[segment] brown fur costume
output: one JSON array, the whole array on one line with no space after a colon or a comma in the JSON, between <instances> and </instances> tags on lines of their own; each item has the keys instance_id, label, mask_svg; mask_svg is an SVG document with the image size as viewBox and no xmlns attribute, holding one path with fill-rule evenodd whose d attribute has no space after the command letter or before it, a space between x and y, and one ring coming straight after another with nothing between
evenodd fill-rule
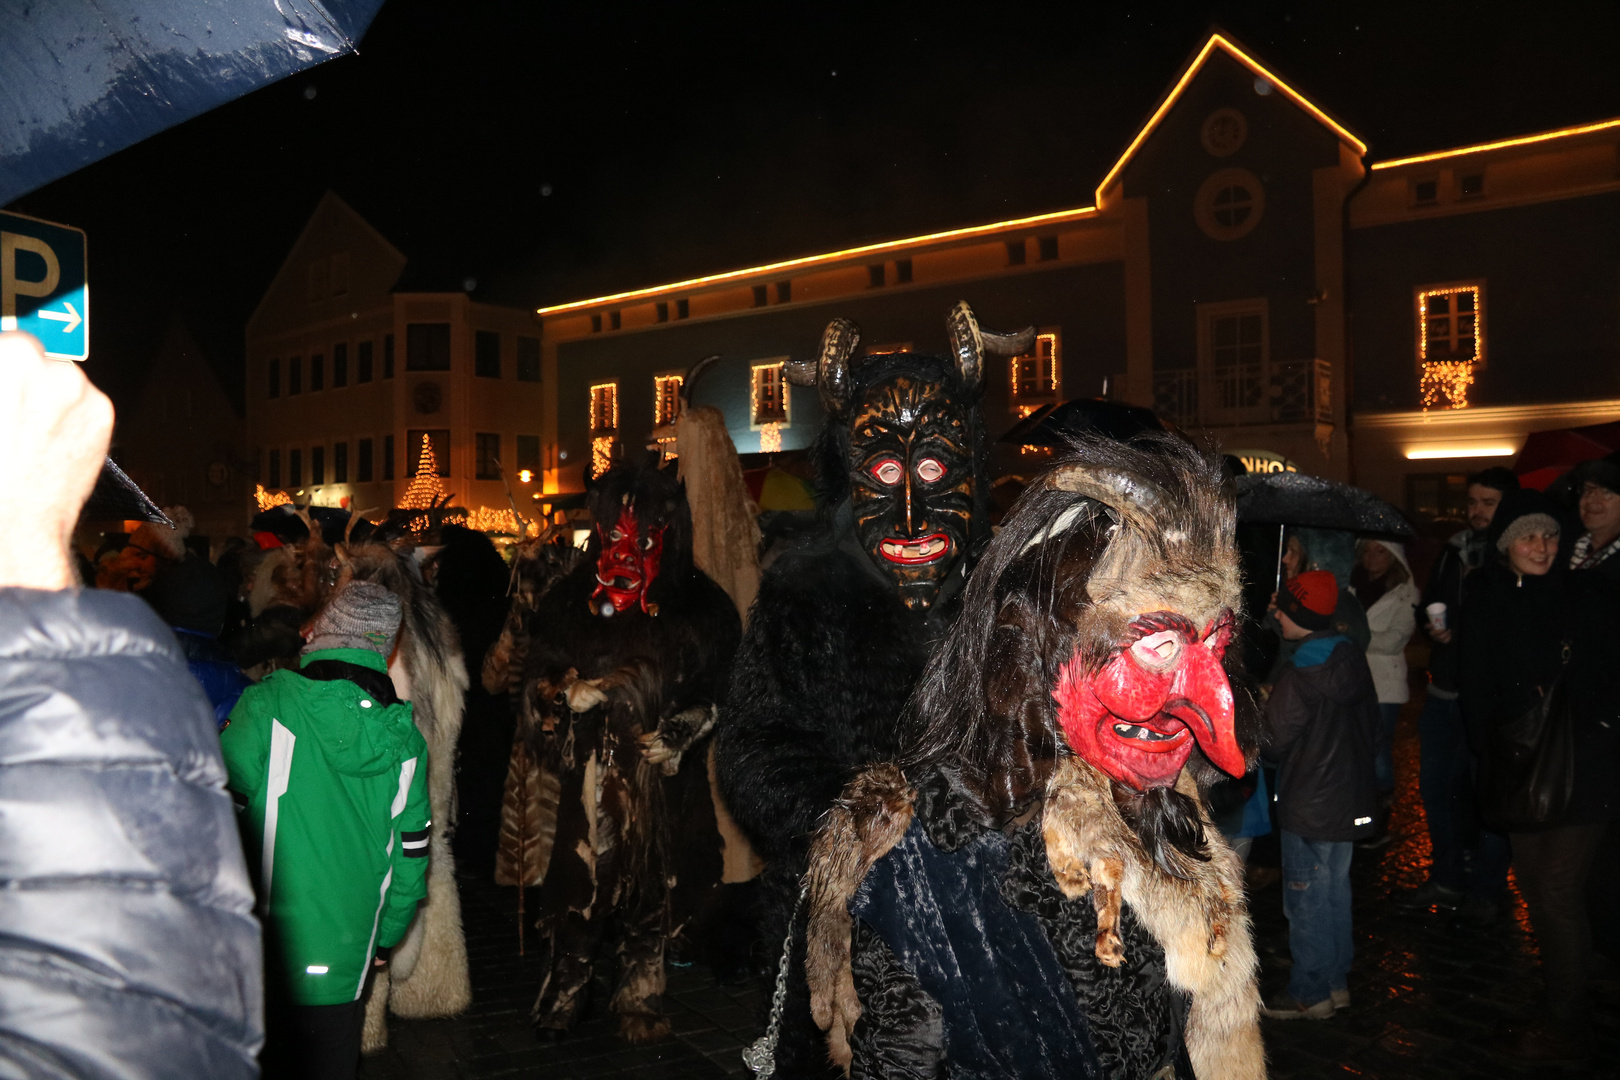
<instances>
[{"instance_id":1,"label":"brown fur costume","mask_svg":"<svg viewBox=\"0 0 1620 1080\"><path fill-rule=\"evenodd\" d=\"M1145 612L1180 612L1202 628L1239 605L1232 502L1216 468L1184 445L1167 441L1138 448L1095 444L1058 466L1027 492L975 572L958 625L932 664L913 703L907 753L900 764L875 766L851 783L815 841L809 877L810 926L806 962L814 1019L826 1032L832 1062L868 1075L928 1075L926 1062L945 1063L940 1007L879 935L851 914L874 867L906 852L947 853L991 832L1014 838L991 850L1012 851L997 902L1034 912L1076 995L1100 1060L1111 1075L1192 1074L1204 1080L1248 1080L1266 1075L1258 1024L1257 972L1239 862L1209 821L1198 787L1219 774L1196 749L1172 787L1130 790L1073 754L1057 721L1053 695L1058 669L1077 653L1095 670L1114 654L1130 621ZM1108 1012L1122 1000L1163 1019L1164 1005L1102 986L1145 963L1189 1002L1184 1022L1168 1020L1168 1048L1141 1045L1138 1022ZM1238 686L1238 738L1252 759L1258 718ZM1020 860L1020 836L1034 852Z\"/></svg>"}]
</instances>

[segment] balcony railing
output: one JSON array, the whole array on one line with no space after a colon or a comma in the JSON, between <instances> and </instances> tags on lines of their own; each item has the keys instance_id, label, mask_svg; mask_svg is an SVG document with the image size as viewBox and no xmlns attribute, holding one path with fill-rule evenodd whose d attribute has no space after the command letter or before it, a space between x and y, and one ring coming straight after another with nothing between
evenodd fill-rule
<instances>
[{"instance_id":1,"label":"balcony railing","mask_svg":"<svg viewBox=\"0 0 1620 1080\"><path fill-rule=\"evenodd\" d=\"M1205 369L1187 368L1156 371L1154 377L1155 411L1183 428L1278 423L1332 422L1331 363L1319 358L1264 365L1250 364Z\"/></svg>"}]
</instances>

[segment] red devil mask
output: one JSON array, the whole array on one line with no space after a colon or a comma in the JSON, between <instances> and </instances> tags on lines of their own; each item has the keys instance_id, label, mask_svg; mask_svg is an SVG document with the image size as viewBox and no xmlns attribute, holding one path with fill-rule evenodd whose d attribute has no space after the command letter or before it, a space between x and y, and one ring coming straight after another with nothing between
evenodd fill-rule
<instances>
[{"instance_id":1,"label":"red devil mask","mask_svg":"<svg viewBox=\"0 0 1620 1080\"><path fill-rule=\"evenodd\" d=\"M607 528L598 523L597 528L602 543L597 565L597 587L592 595L593 608L605 598L599 609L603 615L626 611L637 602L645 613L656 615L656 605L648 606L647 593L659 573L665 529L662 525L648 527L644 534L630 507L625 506L614 526Z\"/></svg>"},{"instance_id":2,"label":"red devil mask","mask_svg":"<svg viewBox=\"0 0 1620 1080\"><path fill-rule=\"evenodd\" d=\"M1186 618L1168 611L1141 615L1132 621L1125 639L1096 673L1087 674L1083 658L1077 655L1061 670L1055 695L1059 720L1072 750L1114 780L1137 790L1172 785L1196 743L1213 764L1232 776L1242 776L1247 769L1233 727L1234 700L1221 660L1231 635L1231 616L1223 615L1201 634Z\"/></svg>"}]
</instances>

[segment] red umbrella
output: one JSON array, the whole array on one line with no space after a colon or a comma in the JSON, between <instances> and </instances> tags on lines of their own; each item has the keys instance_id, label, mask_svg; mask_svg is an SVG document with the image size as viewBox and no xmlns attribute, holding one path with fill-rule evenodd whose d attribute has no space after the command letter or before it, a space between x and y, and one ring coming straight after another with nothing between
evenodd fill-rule
<instances>
[{"instance_id":1,"label":"red umbrella","mask_svg":"<svg viewBox=\"0 0 1620 1080\"><path fill-rule=\"evenodd\" d=\"M1603 457L1620 449L1620 421L1603 424L1532 433L1528 437L1516 461L1514 469L1522 486L1542 490L1565 473L1582 462Z\"/></svg>"}]
</instances>

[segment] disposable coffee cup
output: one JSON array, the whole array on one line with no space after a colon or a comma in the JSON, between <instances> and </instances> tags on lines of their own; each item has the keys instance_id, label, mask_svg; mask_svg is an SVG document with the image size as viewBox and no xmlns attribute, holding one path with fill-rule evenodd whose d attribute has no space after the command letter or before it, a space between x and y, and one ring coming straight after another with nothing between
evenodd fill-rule
<instances>
[{"instance_id":1,"label":"disposable coffee cup","mask_svg":"<svg viewBox=\"0 0 1620 1080\"><path fill-rule=\"evenodd\" d=\"M1434 630L1442 631L1446 629L1446 617L1447 605L1441 601L1428 604L1426 610L1431 625Z\"/></svg>"}]
</instances>

